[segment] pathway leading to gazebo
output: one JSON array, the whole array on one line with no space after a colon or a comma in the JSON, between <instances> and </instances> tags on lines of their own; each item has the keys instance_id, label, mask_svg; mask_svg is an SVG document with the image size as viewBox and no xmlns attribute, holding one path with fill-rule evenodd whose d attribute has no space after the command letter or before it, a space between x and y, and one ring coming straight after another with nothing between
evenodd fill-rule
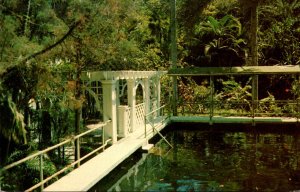
<instances>
[{"instance_id":1,"label":"pathway leading to gazebo","mask_svg":"<svg viewBox=\"0 0 300 192\"><path fill-rule=\"evenodd\" d=\"M161 117L156 119L152 125L147 123L146 129L147 129L145 138L145 134L144 129L137 129L139 130L129 135L129 136L118 141L110 147L100 154L96 156L73 171L67 175L63 177L56 182L44 189L44 191L86 191L95 185L95 184L109 173L122 162L141 147L145 147L146 151L150 145L147 141L157 134L157 131L161 131L169 122L169 119L165 119L165 117ZM153 130L153 125L155 126L156 130Z\"/></svg>"}]
</instances>

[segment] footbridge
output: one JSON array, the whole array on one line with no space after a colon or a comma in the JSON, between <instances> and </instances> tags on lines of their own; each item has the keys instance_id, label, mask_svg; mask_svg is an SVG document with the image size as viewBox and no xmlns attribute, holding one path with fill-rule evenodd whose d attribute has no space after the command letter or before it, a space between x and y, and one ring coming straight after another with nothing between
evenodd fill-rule
<instances>
[{"instance_id":1,"label":"footbridge","mask_svg":"<svg viewBox=\"0 0 300 192\"><path fill-rule=\"evenodd\" d=\"M145 127L139 127L141 128L131 133L126 137L119 140L99 154L82 165L81 166L44 189L44 191L86 191L93 187L94 185L108 174L122 162L136 151L141 148L145 150L148 150L153 146L147 142L150 139L165 127L168 123L167 117L160 117L153 120L151 124L149 122Z\"/></svg>"},{"instance_id":2,"label":"footbridge","mask_svg":"<svg viewBox=\"0 0 300 192\"><path fill-rule=\"evenodd\" d=\"M4 167L4 170L9 171L15 167L25 162L35 159L39 159L40 182L24 191L32 191L36 189L43 191L86 191L94 185L134 152L141 148L148 150L153 146L147 141L157 134L158 134L164 139L160 132L170 121L167 109L168 105L162 105L161 96L161 76L167 73L164 71L95 71L91 72L83 72L82 79L86 101L85 105L87 109L85 112L97 119L87 120L81 134L72 136L55 145ZM73 157L69 159L69 164L51 176L44 178L44 162L48 158L47 153L52 152L56 153L61 150ZM81 146L86 142L87 135L97 147L92 151L87 154L82 154ZM59 176L68 172L70 172L59 179ZM165 141L171 146L167 140Z\"/></svg>"},{"instance_id":3,"label":"footbridge","mask_svg":"<svg viewBox=\"0 0 300 192\"><path fill-rule=\"evenodd\" d=\"M164 112L165 106L161 106L161 99L160 94L161 92L160 77L167 72L145 71L101 71L97 72L88 72L84 73L82 79L85 83L87 92L92 96L96 104L98 104L97 108L103 115L103 122L110 121L103 130L104 143L109 139L111 146L101 153L70 173L51 185L44 189L44 191L58 191L63 189L65 191L85 191L89 189L118 165L141 147L146 149L150 147L149 140L168 124L169 120L168 115Z\"/></svg>"}]
</instances>

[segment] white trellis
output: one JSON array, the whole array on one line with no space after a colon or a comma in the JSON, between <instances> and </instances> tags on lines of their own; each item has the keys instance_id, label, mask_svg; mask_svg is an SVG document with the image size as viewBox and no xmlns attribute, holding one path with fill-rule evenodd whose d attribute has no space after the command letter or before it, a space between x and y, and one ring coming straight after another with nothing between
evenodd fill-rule
<instances>
[{"instance_id":1,"label":"white trellis","mask_svg":"<svg viewBox=\"0 0 300 192\"><path fill-rule=\"evenodd\" d=\"M144 127L145 123L145 104L143 103L136 105L136 117L137 127Z\"/></svg>"},{"instance_id":2,"label":"white trellis","mask_svg":"<svg viewBox=\"0 0 300 192\"><path fill-rule=\"evenodd\" d=\"M84 72L82 75L82 79L86 84L94 98L95 98L95 95L99 95L99 93L92 93L92 91L102 90L101 95L102 101L98 101L94 102L98 105L102 107L103 115L103 121L112 120L105 129L105 136L111 138L113 143L116 143L118 137L124 137L133 132L139 127L143 127L145 114L149 113L152 109L156 109L160 107L160 77L167 72L163 71L94 71L92 72ZM143 98L142 103L138 104L136 103L137 89L140 84L143 90ZM120 97L125 98L126 102L120 102ZM102 82L95 85L90 82ZM101 102L102 106L98 103Z\"/></svg>"}]
</instances>

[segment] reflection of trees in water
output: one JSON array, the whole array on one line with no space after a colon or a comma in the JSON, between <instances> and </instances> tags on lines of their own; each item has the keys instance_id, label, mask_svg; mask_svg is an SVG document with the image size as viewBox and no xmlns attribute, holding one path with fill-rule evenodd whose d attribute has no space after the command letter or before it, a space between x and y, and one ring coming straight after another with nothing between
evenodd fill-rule
<instances>
[{"instance_id":1,"label":"reflection of trees in water","mask_svg":"<svg viewBox=\"0 0 300 192\"><path fill-rule=\"evenodd\" d=\"M168 147L164 142L160 142L155 147L157 151L151 154L145 154L141 160L123 176L121 180L111 188L112 191L125 190L155 190L174 191L178 190L189 191L210 190L217 191L262 190L292 190L300 187L299 182L300 175L297 175L299 154L299 139L297 134L266 133L252 132L235 132L213 131L192 131L180 130L168 134L167 139L172 142L174 148L168 152Z\"/></svg>"},{"instance_id":2,"label":"reflection of trees in water","mask_svg":"<svg viewBox=\"0 0 300 192\"><path fill-rule=\"evenodd\" d=\"M270 189L292 189L295 183L290 183L293 177L295 181L299 177L293 173L298 169L299 149L299 139L297 134L267 133L242 132L188 131L185 132L179 131L176 138L180 138L181 147L189 149L187 152L179 152L183 149L176 150L178 151L176 159L179 161L186 161L186 167L193 164L193 159L199 157L197 161L198 165L192 167L189 171L197 170L200 172L209 172L207 180L218 181L227 185L232 185L236 180L235 184L237 188L246 189L256 189L256 187L267 190ZM197 151L189 159L188 157L193 153L192 149ZM272 180L272 186L267 186Z\"/></svg>"},{"instance_id":3,"label":"reflection of trees in water","mask_svg":"<svg viewBox=\"0 0 300 192\"><path fill-rule=\"evenodd\" d=\"M128 172L113 185L108 191L144 191L148 189L148 187L155 185L156 180L157 181L161 181L163 182L166 172L169 171L168 166L170 169L169 163L165 158L164 160L161 156L150 154L151 155L145 154L143 154L142 158L132 167L128 170Z\"/></svg>"}]
</instances>

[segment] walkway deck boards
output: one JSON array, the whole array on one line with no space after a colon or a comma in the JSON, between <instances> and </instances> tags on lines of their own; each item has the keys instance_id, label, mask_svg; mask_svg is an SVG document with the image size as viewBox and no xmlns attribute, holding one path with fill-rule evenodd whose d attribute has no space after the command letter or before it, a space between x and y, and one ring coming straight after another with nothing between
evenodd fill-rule
<instances>
[{"instance_id":1,"label":"walkway deck boards","mask_svg":"<svg viewBox=\"0 0 300 192\"><path fill-rule=\"evenodd\" d=\"M116 167L133 153L147 143L147 141L154 136L151 125L147 125L147 138L145 138L144 127L139 127L138 130L127 137L120 140L116 143L104 151L79 167L70 173L44 189L44 191L87 191ZM168 122L163 123L159 123L159 119L155 125L159 131L166 126Z\"/></svg>"}]
</instances>

